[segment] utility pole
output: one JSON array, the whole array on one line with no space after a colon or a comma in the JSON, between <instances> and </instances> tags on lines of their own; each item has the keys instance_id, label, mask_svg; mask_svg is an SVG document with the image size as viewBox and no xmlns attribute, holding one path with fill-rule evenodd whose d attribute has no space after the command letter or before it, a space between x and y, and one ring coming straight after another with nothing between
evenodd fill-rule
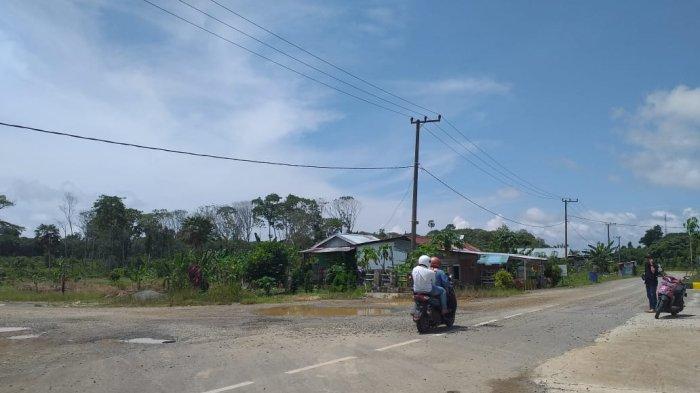
<instances>
[{"instance_id":1,"label":"utility pole","mask_svg":"<svg viewBox=\"0 0 700 393\"><path fill-rule=\"evenodd\" d=\"M415 124L415 153L414 158L413 189L412 210L411 233L411 252L416 248L416 233L418 221L417 220L417 208L418 186L419 156L420 128L422 124L426 123L439 122L441 119L441 115L438 115L437 119L428 119L426 115L422 120L411 117L411 124Z\"/></svg>"},{"instance_id":2,"label":"utility pole","mask_svg":"<svg viewBox=\"0 0 700 393\"><path fill-rule=\"evenodd\" d=\"M616 225L616 223L608 222L605 223L607 230L607 245L609 246L611 241L610 238L610 226L612 225Z\"/></svg>"},{"instance_id":3,"label":"utility pole","mask_svg":"<svg viewBox=\"0 0 700 393\"><path fill-rule=\"evenodd\" d=\"M618 267L621 262L621 237L622 236L618 235L616 237L618 241Z\"/></svg>"},{"instance_id":4,"label":"utility pole","mask_svg":"<svg viewBox=\"0 0 700 393\"><path fill-rule=\"evenodd\" d=\"M564 203L565 207L565 222L564 220L565 228L565 237L564 242L565 256L565 260L568 260L568 203L574 203L578 202L578 198L574 199L568 198L563 198L562 201Z\"/></svg>"},{"instance_id":5,"label":"utility pole","mask_svg":"<svg viewBox=\"0 0 700 393\"><path fill-rule=\"evenodd\" d=\"M668 234L667 223L667 213L664 213L664 235Z\"/></svg>"}]
</instances>

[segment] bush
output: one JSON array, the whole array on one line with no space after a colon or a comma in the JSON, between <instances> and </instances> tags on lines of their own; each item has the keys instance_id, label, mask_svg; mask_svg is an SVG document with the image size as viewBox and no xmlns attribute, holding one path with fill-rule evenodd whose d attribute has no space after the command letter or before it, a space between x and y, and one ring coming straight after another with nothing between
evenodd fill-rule
<instances>
[{"instance_id":1,"label":"bush","mask_svg":"<svg viewBox=\"0 0 700 393\"><path fill-rule=\"evenodd\" d=\"M506 289L515 287L513 276L507 270L501 269L495 273L494 278L494 284L496 288Z\"/></svg>"},{"instance_id":2,"label":"bush","mask_svg":"<svg viewBox=\"0 0 700 393\"><path fill-rule=\"evenodd\" d=\"M545 264L544 275L545 277L550 279L552 287L557 286L561 280L562 276L561 277L562 272L556 261L549 261Z\"/></svg>"},{"instance_id":3,"label":"bush","mask_svg":"<svg viewBox=\"0 0 700 393\"><path fill-rule=\"evenodd\" d=\"M285 282L287 270L291 265L295 254L292 249L283 243L274 242L264 242L256 243L252 251L248 256L245 268L245 276L251 282L266 276L272 278L278 282Z\"/></svg>"},{"instance_id":4,"label":"bush","mask_svg":"<svg viewBox=\"0 0 700 393\"><path fill-rule=\"evenodd\" d=\"M263 290L265 294L269 296L272 290L276 285L277 284L275 279L271 277L267 276L264 276L254 281L253 284L258 288Z\"/></svg>"}]
</instances>

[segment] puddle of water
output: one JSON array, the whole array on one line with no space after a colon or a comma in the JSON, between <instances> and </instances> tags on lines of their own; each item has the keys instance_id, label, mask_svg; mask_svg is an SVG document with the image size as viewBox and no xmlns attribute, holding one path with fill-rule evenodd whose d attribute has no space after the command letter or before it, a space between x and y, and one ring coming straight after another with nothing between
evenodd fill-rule
<instances>
[{"instance_id":1,"label":"puddle of water","mask_svg":"<svg viewBox=\"0 0 700 393\"><path fill-rule=\"evenodd\" d=\"M8 339L13 340L19 340L30 339L39 337L39 335L35 335L29 334L31 335L22 335L12 336L8 337Z\"/></svg>"},{"instance_id":2,"label":"puddle of water","mask_svg":"<svg viewBox=\"0 0 700 393\"><path fill-rule=\"evenodd\" d=\"M143 338L135 338L133 339L129 339L121 340L119 341L127 343L146 344L157 344L174 343L175 341L176 340L169 339L165 339Z\"/></svg>"},{"instance_id":3,"label":"puddle of water","mask_svg":"<svg viewBox=\"0 0 700 393\"><path fill-rule=\"evenodd\" d=\"M30 330L30 328L24 327L0 327L0 333L13 332L26 330Z\"/></svg>"},{"instance_id":4,"label":"puddle of water","mask_svg":"<svg viewBox=\"0 0 700 393\"><path fill-rule=\"evenodd\" d=\"M262 309L258 313L268 316L298 316L321 317L335 317L358 316L374 316L387 315L391 314L391 310L384 308L360 307L319 307L307 305L294 305L290 306L279 306Z\"/></svg>"}]
</instances>

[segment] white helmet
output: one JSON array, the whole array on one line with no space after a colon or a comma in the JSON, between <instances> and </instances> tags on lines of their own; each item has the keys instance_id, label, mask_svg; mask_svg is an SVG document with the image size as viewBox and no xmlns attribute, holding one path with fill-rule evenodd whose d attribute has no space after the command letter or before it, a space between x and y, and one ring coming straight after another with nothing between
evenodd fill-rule
<instances>
[{"instance_id":1,"label":"white helmet","mask_svg":"<svg viewBox=\"0 0 700 393\"><path fill-rule=\"evenodd\" d=\"M430 257L426 255L421 255L418 260L418 265L424 265L425 267L429 267L430 265Z\"/></svg>"}]
</instances>

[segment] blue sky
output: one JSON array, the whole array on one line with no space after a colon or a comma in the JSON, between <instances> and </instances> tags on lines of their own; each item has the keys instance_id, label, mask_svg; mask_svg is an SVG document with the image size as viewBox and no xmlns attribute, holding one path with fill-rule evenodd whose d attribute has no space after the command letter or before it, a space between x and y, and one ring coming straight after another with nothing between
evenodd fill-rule
<instances>
[{"instance_id":1,"label":"blue sky","mask_svg":"<svg viewBox=\"0 0 700 393\"><path fill-rule=\"evenodd\" d=\"M221 0L224 4L319 55L403 97L445 114L464 134L513 172L554 194L579 197L582 203L571 207L574 214L600 220L646 225L662 223L664 212L675 227L687 216L697 215L700 185L700 25L696 24L700 4L691 2L388 2L244 2ZM407 118L378 109L309 81L206 34L140 1L8 1L0 4L0 115L2 121L148 144L250 158L342 165L394 165L412 162L413 129ZM374 173L334 172L261 167L131 150L1 129L0 160L0 190L17 203L2 216L29 228L61 218L57 206L64 191L76 192L84 209L101 193L126 196L128 205L145 210L163 207L193 209L200 205L250 199L269 192L290 193L328 199L351 193L364 203L358 228L371 231L383 226L398 231L409 230L410 196L399 204L410 182L410 170ZM537 226L562 220L562 202L538 198L488 177L424 131L421 164L476 201L508 217ZM503 220L466 203L426 176L421 176L419 218L422 232L429 218L443 225L495 228ZM332 84L346 88L208 19L174 0L152 1L264 54ZM207 0L186 0L208 12L339 77L347 77L243 22ZM604 237L604 226L573 220L570 238L575 248ZM554 244L563 242L563 228L529 229ZM637 241L643 229L621 226L613 230L627 241ZM453 147L479 164L471 153L444 137Z\"/></svg>"}]
</instances>

